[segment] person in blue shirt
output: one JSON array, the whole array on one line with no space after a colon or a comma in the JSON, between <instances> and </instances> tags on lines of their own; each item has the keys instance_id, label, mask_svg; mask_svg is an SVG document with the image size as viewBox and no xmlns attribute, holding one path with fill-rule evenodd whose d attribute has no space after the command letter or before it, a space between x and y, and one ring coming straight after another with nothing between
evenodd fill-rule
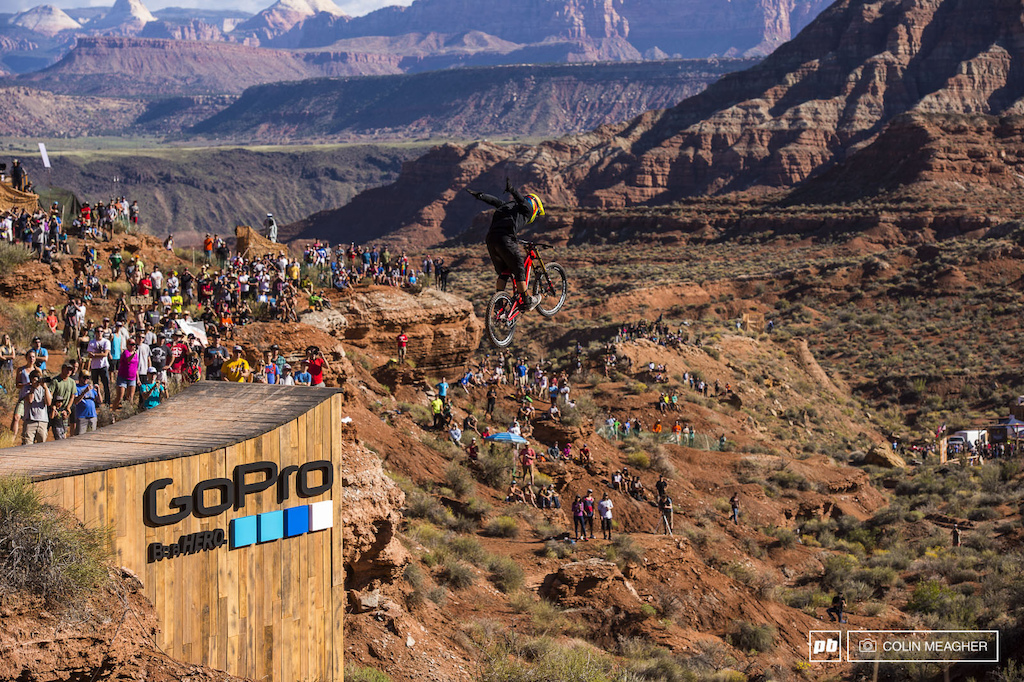
<instances>
[{"instance_id":1,"label":"person in blue shirt","mask_svg":"<svg viewBox=\"0 0 1024 682\"><path fill-rule=\"evenodd\" d=\"M438 392L439 398L446 399L449 386L446 380L446 378L442 378L441 382L436 385Z\"/></svg>"},{"instance_id":2,"label":"person in blue shirt","mask_svg":"<svg viewBox=\"0 0 1024 682\"><path fill-rule=\"evenodd\" d=\"M98 417L96 407L100 397L98 389L93 385L89 372L80 373L76 388L76 396L74 400L74 412L77 425L77 434L80 435L97 429Z\"/></svg>"},{"instance_id":3,"label":"person in blue shirt","mask_svg":"<svg viewBox=\"0 0 1024 682\"><path fill-rule=\"evenodd\" d=\"M147 373L146 379L139 385L140 399L140 408L143 410L149 410L159 405L167 392L166 386L158 380L158 374L155 368L150 367Z\"/></svg>"},{"instance_id":4,"label":"person in blue shirt","mask_svg":"<svg viewBox=\"0 0 1024 682\"><path fill-rule=\"evenodd\" d=\"M311 386L312 377L308 370L308 361L302 360L300 366L302 370L294 375L294 379L295 385L306 386Z\"/></svg>"},{"instance_id":5,"label":"person in blue shirt","mask_svg":"<svg viewBox=\"0 0 1024 682\"><path fill-rule=\"evenodd\" d=\"M47 349L43 348L41 344L41 339L35 336L32 340L32 344L31 349L35 351L36 357L36 365L42 372L46 372L46 364L48 356L48 352Z\"/></svg>"}]
</instances>

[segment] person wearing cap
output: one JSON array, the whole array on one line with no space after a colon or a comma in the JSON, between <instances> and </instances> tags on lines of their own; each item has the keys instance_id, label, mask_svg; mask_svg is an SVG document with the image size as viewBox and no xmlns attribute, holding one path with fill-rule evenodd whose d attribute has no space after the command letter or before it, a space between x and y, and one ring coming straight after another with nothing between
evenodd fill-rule
<instances>
[{"instance_id":1,"label":"person wearing cap","mask_svg":"<svg viewBox=\"0 0 1024 682\"><path fill-rule=\"evenodd\" d=\"M295 384L294 376L292 374L292 365L285 363L281 369L281 374L279 382L281 385L294 386Z\"/></svg>"},{"instance_id":2,"label":"person wearing cap","mask_svg":"<svg viewBox=\"0 0 1024 682\"><path fill-rule=\"evenodd\" d=\"M48 353L47 349L42 347L42 343L40 337L37 336L32 339L31 348L35 352L36 358L36 365L42 372L46 372L46 362L48 357Z\"/></svg>"},{"instance_id":3,"label":"person wearing cap","mask_svg":"<svg viewBox=\"0 0 1024 682\"><path fill-rule=\"evenodd\" d=\"M222 367L225 362L230 359L230 354L227 348L221 345L219 332L214 331L209 334L210 344L205 350L203 354L203 361L206 368L206 380L221 380L221 375Z\"/></svg>"},{"instance_id":4,"label":"person wearing cap","mask_svg":"<svg viewBox=\"0 0 1024 682\"><path fill-rule=\"evenodd\" d=\"M51 410L51 429L55 438L59 440L67 437L70 432L68 422L73 415L72 404L77 392L74 376L79 364L74 359L67 359L62 365L60 375L50 380L50 388L55 406L60 400L63 421L59 423L55 420ZM58 430L61 426L64 432L59 435Z\"/></svg>"},{"instance_id":5,"label":"person wearing cap","mask_svg":"<svg viewBox=\"0 0 1024 682\"><path fill-rule=\"evenodd\" d=\"M152 409L160 404L167 391L165 384L158 379L158 373L156 369L151 367L147 373L146 378L140 382L139 389L139 405L140 409L145 410Z\"/></svg>"},{"instance_id":6,"label":"person wearing cap","mask_svg":"<svg viewBox=\"0 0 1024 682\"><path fill-rule=\"evenodd\" d=\"M57 328L59 323L59 320L57 316L55 307L51 305L45 319L48 328L51 334L57 334L58 332Z\"/></svg>"},{"instance_id":7,"label":"person wearing cap","mask_svg":"<svg viewBox=\"0 0 1024 682\"><path fill-rule=\"evenodd\" d=\"M97 429L98 416L97 408L100 398L99 391L93 383L89 374L83 369L79 375L76 387L76 395L73 402L76 425L76 433L80 435Z\"/></svg>"},{"instance_id":8,"label":"person wearing cap","mask_svg":"<svg viewBox=\"0 0 1024 682\"><path fill-rule=\"evenodd\" d=\"M247 381L251 375L251 368L243 354L244 348L239 345L234 345L231 359L223 364L221 371L222 379L225 381L242 383Z\"/></svg>"},{"instance_id":9,"label":"person wearing cap","mask_svg":"<svg viewBox=\"0 0 1024 682\"><path fill-rule=\"evenodd\" d=\"M272 353L272 360L277 367L279 376L284 365L288 363L280 351L280 347L276 344L269 346Z\"/></svg>"},{"instance_id":10,"label":"person wearing cap","mask_svg":"<svg viewBox=\"0 0 1024 682\"><path fill-rule=\"evenodd\" d=\"M585 527L585 531L589 529L589 539L595 539L594 530L595 502L592 489L587 489L587 495L582 499L583 507L583 512Z\"/></svg>"},{"instance_id":11,"label":"person wearing cap","mask_svg":"<svg viewBox=\"0 0 1024 682\"><path fill-rule=\"evenodd\" d=\"M468 458L472 461L476 461L479 456L479 448L477 444L477 438L472 438L470 443L465 449Z\"/></svg>"}]
</instances>

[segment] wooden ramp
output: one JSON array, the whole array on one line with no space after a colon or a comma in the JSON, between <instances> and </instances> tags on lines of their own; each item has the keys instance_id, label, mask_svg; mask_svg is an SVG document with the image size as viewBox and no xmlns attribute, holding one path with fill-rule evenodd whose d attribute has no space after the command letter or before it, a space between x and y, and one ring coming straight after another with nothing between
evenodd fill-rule
<instances>
[{"instance_id":1,"label":"wooden ramp","mask_svg":"<svg viewBox=\"0 0 1024 682\"><path fill-rule=\"evenodd\" d=\"M262 435L284 425L329 399L341 389L203 381L189 387L159 407L90 433L64 440L0 450L0 475L22 475L35 481L199 454L227 447Z\"/></svg>"},{"instance_id":2,"label":"wooden ramp","mask_svg":"<svg viewBox=\"0 0 1024 682\"><path fill-rule=\"evenodd\" d=\"M160 617L159 646L174 658L219 669L244 678L277 682L342 680L344 586L341 499L343 433L341 392L335 389L201 381L159 407L93 433L66 440L0 450L0 475L29 476L48 501L74 512L85 525L110 529L115 563L136 573Z\"/></svg>"}]
</instances>

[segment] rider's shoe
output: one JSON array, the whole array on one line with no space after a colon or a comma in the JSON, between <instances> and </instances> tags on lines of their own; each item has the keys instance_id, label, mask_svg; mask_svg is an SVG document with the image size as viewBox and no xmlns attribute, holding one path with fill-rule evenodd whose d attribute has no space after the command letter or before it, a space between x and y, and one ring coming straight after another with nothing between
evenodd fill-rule
<instances>
[{"instance_id":1,"label":"rider's shoe","mask_svg":"<svg viewBox=\"0 0 1024 682\"><path fill-rule=\"evenodd\" d=\"M539 294L529 296L524 298L524 303L526 311L532 311L539 305L543 297Z\"/></svg>"}]
</instances>

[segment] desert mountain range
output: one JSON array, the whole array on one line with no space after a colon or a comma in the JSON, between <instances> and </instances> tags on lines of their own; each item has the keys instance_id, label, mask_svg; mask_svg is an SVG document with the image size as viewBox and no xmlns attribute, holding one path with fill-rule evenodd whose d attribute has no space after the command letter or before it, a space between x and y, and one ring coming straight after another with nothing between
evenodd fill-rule
<instances>
[{"instance_id":1,"label":"desert mountain range","mask_svg":"<svg viewBox=\"0 0 1024 682\"><path fill-rule=\"evenodd\" d=\"M366 63L369 74L385 72L375 63L388 53L414 58L388 72L431 69L455 65L565 61L626 60L723 56L764 56L798 32L825 6L824 0L624 0L530 0L515 7L515 15L523 20L509 21L507 5L496 0L417 0L408 7L387 7L359 17L346 16L331 0L281 0L253 16L228 11L167 9L150 12L140 0L118 0L113 7L63 11L45 4L17 14L0 14L0 62L8 72L25 73L56 63L84 38L110 36L233 43L291 50L313 50L351 64ZM107 43L122 50L135 47L138 43ZM229 58L240 53L218 53L218 58Z\"/></svg>"},{"instance_id":2,"label":"desert mountain range","mask_svg":"<svg viewBox=\"0 0 1024 682\"><path fill-rule=\"evenodd\" d=\"M648 112L625 123L535 146L447 145L408 165L393 186L369 191L338 211L315 216L296 228L306 236L329 236L331 224L360 224L368 237L396 228L437 241L464 232L480 207L460 189L468 186L501 187L507 174L566 209L569 223L582 211L643 211L696 197L744 192L749 197L779 196L831 170L837 180L820 189L838 197L861 199L894 188L944 182L959 196L983 196L970 187L1006 188L1017 186L1021 123L1017 117L1024 86L1019 74L1021 3L1009 0L985 0L983 9L967 0L840 0L824 12L798 36L752 68L725 76L706 90L664 111ZM818 203L820 193L809 191L794 195L802 202ZM420 198L417 205L394 200L399 196ZM983 210L998 210L1000 202L987 200ZM911 130L915 144L900 144ZM904 134L886 135L896 125ZM960 144L947 144L956 134Z\"/></svg>"}]
</instances>

